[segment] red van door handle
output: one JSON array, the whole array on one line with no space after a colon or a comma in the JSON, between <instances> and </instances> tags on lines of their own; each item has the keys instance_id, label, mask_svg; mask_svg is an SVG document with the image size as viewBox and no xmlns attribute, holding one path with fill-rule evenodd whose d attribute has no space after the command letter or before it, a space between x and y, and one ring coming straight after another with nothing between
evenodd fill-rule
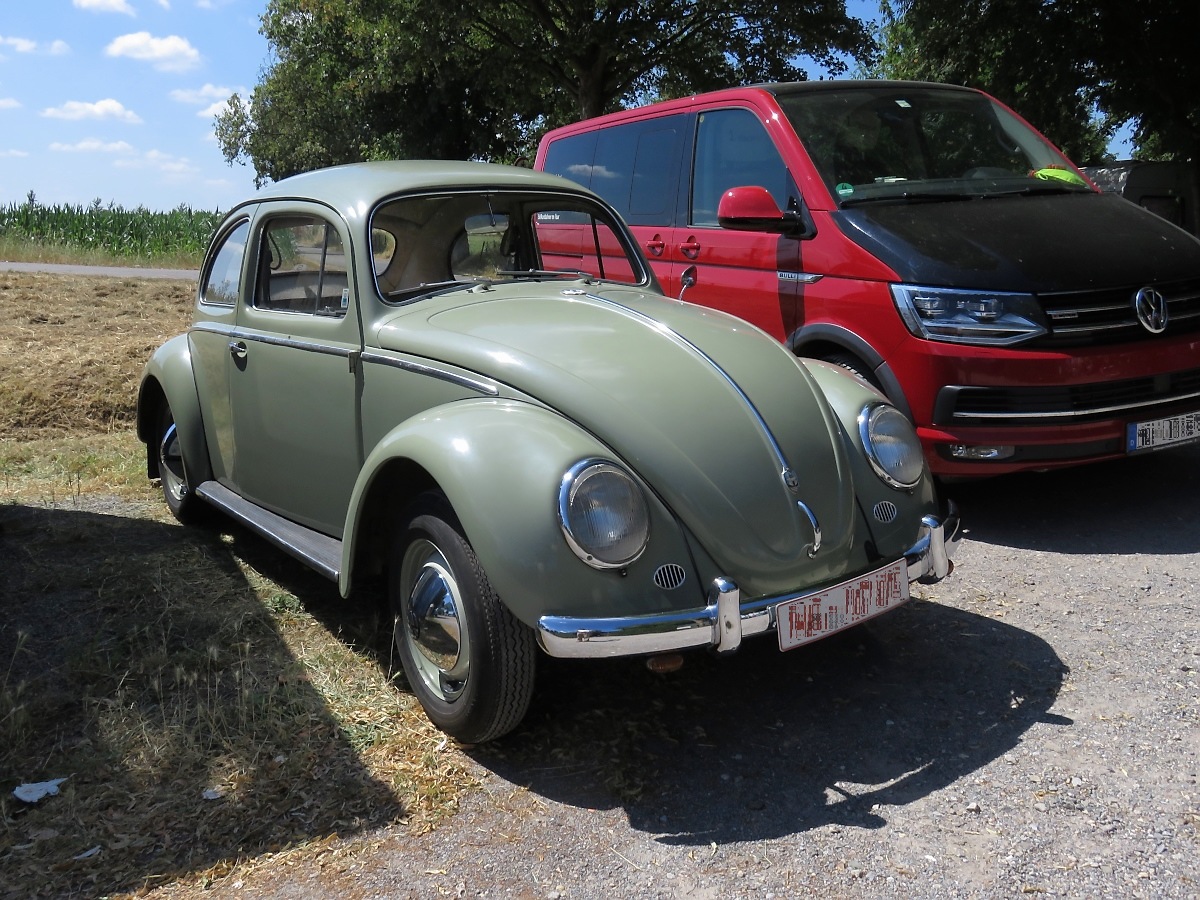
<instances>
[{"instance_id":1,"label":"red van door handle","mask_svg":"<svg viewBox=\"0 0 1200 900\"><path fill-rule=\"evenodd\" d=\"M656 235L653 238L645 242L644 246L647 252L656 257L661 256L664 251L665 243L660 236Z\"/></svg>"},{"instance_id":2,"label":"red van door handle","mask_svg":"<svg viewBox=\"0 0 1200 900\"><path fill-rule=\"evenodd\" d=\"M678 248L683 255L689 259L695 259L699 254L701 246L694 237L689 237L686 241L679 243Z\"/></svg>"}]
</instances>

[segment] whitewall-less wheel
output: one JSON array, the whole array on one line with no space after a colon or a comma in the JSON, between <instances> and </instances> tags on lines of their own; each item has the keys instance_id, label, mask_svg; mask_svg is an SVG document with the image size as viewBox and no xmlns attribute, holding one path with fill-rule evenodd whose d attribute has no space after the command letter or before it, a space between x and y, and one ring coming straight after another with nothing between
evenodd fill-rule
<instances>
[{"instance_id":1,"label":"whitewall-less wheel","mask_svg":"<svg viewBox=\"0 0 1200 900\"><path fill-rule=\"evenodd\" d=\"M404 518L392 550L388 590L393 617L395 645L410 686L433 723L453 737L469 744L495 739L515 728L526 712L533 692L537 647L533 631L513 617L496 594L443 494L428 494L421 497Z\"/></svg>"},{"instance_id":2,"label":"whitewall-less wheel","mask_svg":"<svg viewBox=\"0 0 1200 900\"><path fill-rule=\"evenodd\" d=\"M198 517L200 502L190 491L182 449L170 407L164 403L159 423L156 453L159 477L165 501L173 514L180 522L193 523Z\"/></svg>"}]
</instances>

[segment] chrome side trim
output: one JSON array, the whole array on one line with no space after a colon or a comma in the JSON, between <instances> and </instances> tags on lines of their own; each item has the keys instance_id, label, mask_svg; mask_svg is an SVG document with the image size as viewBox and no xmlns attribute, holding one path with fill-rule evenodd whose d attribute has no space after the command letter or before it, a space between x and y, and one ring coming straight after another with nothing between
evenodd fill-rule
<instances>
[{"instance_id":1,"label":"chrome side trim","mask_svg":"<svg viewBox=\"0 0 1200 900\"><path fill-rule=\"evenodd\" d=\"M499 396L499 386L493 382L447 371L425 364L393 357L367 350L362 353L360 358L363 363L372 363L395 368L435 378L491 396Z\"/></svg>"},{"instance_id":2,"label":"chrome side trim","mask_svg":"<svg viewBox=\"0 0 1200 900\"><path fill-rule=\"evenodd\" d=\"M236 326L228 326L212 323L201 323L193 326L190 330L212 333L249 342L285 347L311 352L347 358L356 350L344 346L280 336L248 332Z\"/></svg>"},{"instance_id":3,"label":"chrome side trim","mask_svg":"<svg viewBox=\"0 0 1200 900\"><path fill-rule=\"evenodd\" d=\"M540 644L549 655L564 658L597 658L662 653L707 646L719 652L730 652L738 647L744 637L765 633L775 628L775 608L778 604L819 593L818 589L741 601L739 588L731 578L719 577L713 581L708 594L706 607L672 613L606 618L586 618L563 616L544 616L539 619L537 633ZM945 577L952 569L951 560L961 539L961 523L956 506L950 502L945 516L923 516L918 539L904 555L910 581L933 582Z\"/></svg>"},{"instance_id":4,"label":"chrome side trim","mask_svg":"<svg viewBox=\"0 0 1200 900\"><path fill-rule=\"evenodd\" d=\"M209 322L204 322L193 324L188 331L197 331L217 334L225 336L232 336L236 330L235 326Z\"/></svg>"},{"instance_id":5,"label":"chrome side trim","mask_svg":"<svg viewBox=\"0 0 1200 900\"><path fill-rule=\"evenodd\" d=\"M1066 411L1022 412L969 412L956 409L952 415L956 419L1066 419L1103 414L1128 412L1136 410L1149 410L1155 407L1200 398L1200 390L1145 402L1131 403L1089 407Z\"/></svg>"}]
</instances>

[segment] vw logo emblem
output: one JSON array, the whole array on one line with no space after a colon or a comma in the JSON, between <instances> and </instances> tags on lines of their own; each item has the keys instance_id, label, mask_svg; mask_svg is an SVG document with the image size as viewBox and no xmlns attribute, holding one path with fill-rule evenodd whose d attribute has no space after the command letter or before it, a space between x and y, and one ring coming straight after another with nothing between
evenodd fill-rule
<instances>
[{"instance_id":1,"label":"vw logo emblem","mask_svg":"<svg viewBox=\"0 0 1200 900\"><path fill-rule=\"evenodd\" d=\"M1146 330L1153 334L1160 334L1165 331L1168 321L1168 311L1166 301L1162 294L1152 287L1143 287L1136 292L1133 299L1133 304L1138 320Z\"/></svg>"}]
</instances>

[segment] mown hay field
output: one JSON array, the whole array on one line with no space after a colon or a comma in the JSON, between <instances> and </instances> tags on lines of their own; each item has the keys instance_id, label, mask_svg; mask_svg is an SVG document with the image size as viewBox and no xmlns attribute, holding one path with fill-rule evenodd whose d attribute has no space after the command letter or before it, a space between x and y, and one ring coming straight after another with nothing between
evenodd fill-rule
<instances>
[{"instance_id":1,"label":"mown hay field","mask_svg":"<svg viewBox=\"0 0 1200 900\"><path fill-rule=\"evenodd\" d=\"M458 794L473 784L460 753L429 725L403 684L392 677L389 625L371 599L347 605L327 583L225 521L197 529L176 526L146 474L145 452L133 433L136 387L144 361L156 345L187 327L194 289L189 283L144 279L0 273L0 507L0 873L0 897L121 896L161 886L197 885L279 853L320 852L326 840L387 822L427 830L453 809ZM56 794L31 803L16 798L15 787L59 781Z\"/></svg>"}]
</instances>

